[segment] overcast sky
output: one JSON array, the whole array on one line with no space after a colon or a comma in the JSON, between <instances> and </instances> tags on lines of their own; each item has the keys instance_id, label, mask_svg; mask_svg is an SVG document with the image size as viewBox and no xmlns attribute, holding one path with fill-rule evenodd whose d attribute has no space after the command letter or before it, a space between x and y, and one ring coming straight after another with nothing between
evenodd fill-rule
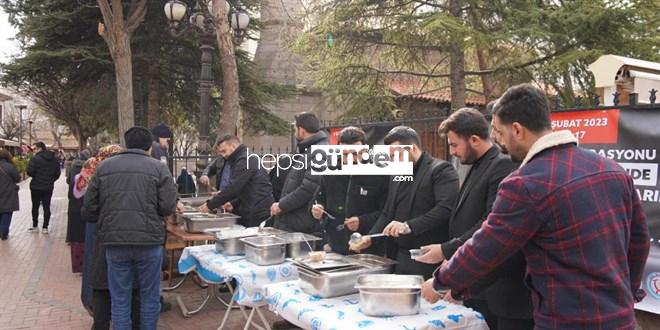
<instances>
[{"instance_id":1,"label":"overcast sky","mask_svg":"<svg viewBox=\"0 0 660 330\"><path fill-rule=\"evenodd\" d=\"M12 39L15 35L17 31L9 24L8 20L8 16L5 12L0 9L0 63L5 63L9 60L12 55L17 55L20 51L18 43Z\"/></svg>"}]
</instances>

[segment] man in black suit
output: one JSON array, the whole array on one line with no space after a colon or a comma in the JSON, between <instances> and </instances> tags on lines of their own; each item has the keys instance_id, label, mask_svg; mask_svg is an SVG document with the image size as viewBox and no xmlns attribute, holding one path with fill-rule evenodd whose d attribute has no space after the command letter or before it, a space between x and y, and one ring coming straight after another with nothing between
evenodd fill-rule
<instances>
[{"instance_id":1,"label":"man in black suit","mask_svg":"<svg viewBox=\"0 0 660 330\"><path fill-rule=\"evenodd\" d=\"M312 216L323 223L327 243L331 251L345 255L349 254L348 245L350 235L355 231L365 235L369 232L378 218L385 202L384 196L387 192L390 177L383 175L334 175L324 177L316 199L317 204L311 208ZM343 128L339 134L339 142L343 145L364 145L366 141L366 135L364 131L357 127L350 126ZM382 255L380 245L376 244L364 252L373 254ZM329 213L332 217L325 216Z\"/></svg>"},{"instance_id":2,"label":"man in black suit","mask_svg":"<svg viewBox=\"0 0 660 330\"><path fill-rule=\"evenodd\" d=\"M421 249L427 252L415 260L435 264L451 258L455 251L469 239L479 228L490 212L495 199L499 183L516 168L514 163L496 147L489 138L489 125L484 116L477 109L464 108L455 112L440 125L438 132L446 135L451 154L459 159L462 164L472 165L461 187L458 199L449 223L450 239L441 244L426 246ZM470 289L470 298L464 301L465 305L482 313L491 329L533 329L531 294L524 284L525 262L521 252L518 252L499 269ZM451 293L445 295L447 300L451 300Z\"/></svg>"},{"instance_id":3,"label":"man in black suit","mask_svg":"<svg viewBox=\"0 0 660 330\"><path fill-rule=\"evenodd\" d=\"M421 149L418 135L413 129L405 126L399 126L392 129L384 139L385 144L392 145L412 145L413 182L390 182L387 199L383 211L369 234L384 233L391 241L388 249L388 256L397 260L396 273L421 275L429 279L438 264L426 264L417 262L411 259L409 249L417 249L421 246L448 241L448 228L450 216L458 194L459 184L457 175L450 163L432 157ZM371 238L363 237L361 241L356 244L351 244L351 250L359 251L371 246Z\"/></svg>"}]
</instances>

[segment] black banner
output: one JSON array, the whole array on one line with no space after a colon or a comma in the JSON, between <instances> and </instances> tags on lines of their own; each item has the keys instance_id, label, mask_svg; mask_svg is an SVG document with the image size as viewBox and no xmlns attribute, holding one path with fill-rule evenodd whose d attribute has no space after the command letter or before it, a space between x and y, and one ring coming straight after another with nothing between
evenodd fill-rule
<instances>
[{"instance_id":1,"label":"black banner","mask_svg":"<svg viewBox=\"0 0 660 330\"><path fill-rule=\"evenodd\" d=\"M642 283L643 288L647 293L647 297L640 303L636 304L636 308L650 312L660 314L660 187L658 183L660 136L660 110L611 109L607 110L571 111L552 113L553 130L570 129L580 141L580 146L591 150L605 157L617 161L633 178L645 211L651 238L651 250L644 273Z\"/></svg>"}]
</instances>

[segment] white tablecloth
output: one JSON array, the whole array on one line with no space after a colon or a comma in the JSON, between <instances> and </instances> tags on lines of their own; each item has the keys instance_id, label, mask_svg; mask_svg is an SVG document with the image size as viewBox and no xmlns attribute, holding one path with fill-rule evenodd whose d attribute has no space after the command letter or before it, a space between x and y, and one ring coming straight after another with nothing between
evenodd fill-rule
<instances>
[{"instance_id":1,"label":"white tablecloth","mask_svg":"<svg viewBox=\"0 0 660 330\"><path fill-rule=\"evenodd\" d=\"M488 329L483 317L480 313L466 307L441 301L434 304L430 304L422 300L419 314L410 316L386 317L370 317L363 314L359 308L359 295L355 294L340 297L324 299L306 294L300 289L299 280L266 285L266 295L270 310L277 313L287 320L305 329L322 330L368 329L379 330L390 329L413 330L442 329L459 329L482 330ZM387 300L382 302L387 305Z\"/></svg>"},{"instance_id":2,"label":"white tablecloth","mask_svg":"<svg viewBox=\"0 0 660 330\"><path fill-rule=\"evenodd\" d=\"M179 272L184 274L195 270L204 281L216 284L225 282L225 279L234 278L237 283L237 292L234 299L240 304L248 306L256 306L265 304L264 285L298 279L297 268L289 262L268 266L260 266L249 262L242 256L225 256L215 251L215 245L202 245L200 246L188 247L184 249L178 264Z\"/></svg>"}]
</instances>

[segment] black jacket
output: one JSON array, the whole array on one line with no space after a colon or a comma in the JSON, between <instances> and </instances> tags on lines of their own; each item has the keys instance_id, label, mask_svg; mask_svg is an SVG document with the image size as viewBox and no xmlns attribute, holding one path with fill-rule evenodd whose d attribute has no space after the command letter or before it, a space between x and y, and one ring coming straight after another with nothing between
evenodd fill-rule
<instances>
[{"instance_id":1,"label":"black jacket","mask_svg":"<svg viewBox=\"0 0 660 330\"><path fill-rule=\"evenodd\" d=\"M165 236L165 225L163 217L170 215L174 212L176 205L176 189L171 175L166 165L150 157L144 151L137 149L129 149L103 161L98 167L89 184L84 200L83 213L89 221L98 221L98 239L105 245L163 245Z\"/></svg>"},{"instance_id":2,"label":"black jacket","mask_svg":"<svg viewBox=\"0 0 660 330\"><path fill-rule=\"evenodd\" d=\"M225 163L225 159L223 157L219 156L218 156L203 170L202 175L202 176L206 176L210 177L215 175L216 177L216 189L220 190L220 176L224 167Z\"/></svg>"},{"instance_id":3,"label":"black jacket","mask_svg":"<svg viewBox=\"0 0 660 330\"><path fill-rule=\"evenodd\" d=\"M452 213L449 227L451 239L441 245L445 257L448 261L458 248L471 237L480 227L490 212L497 193L499 183L516 168L508 156L502 154L497 147L493 146L483 157L478 167L470 175L469 183L461 188L457 205ZM487 300L489 308L496 316L509 318L532 319L532 310L531 293L524 283L526 264L523 252L517 252L486 277L470 288L470 293L479 299Z\"/></svg>"},{"instance_id":4,"label":"black jacket","mask_svg":"<svg viewBox=\"0 0 660 330\"><path fill-rule=\"evenodd\" d=\"M425 245L440 243L447 240L449 221L458 193L459 183L456 172L449 162L436 159L425 153L419 159L410 195L405 198L403 207L409 210L407 216L398 219L394 218L396 198L400 182L390 182L386 204L377 222L369 233L380 233L393 220L407 222L411 229L411 233L397 238L388 238L395 241L396 255L391 251L390 256L398 261L396 272L402 274L415 274L430 278L437 265L430 265L416 262L410 258L409 249L415 249Z\"/></svg>"},{"instance_id":5,"label":"black jacket","mask_svg":"<svg viewBox=\"0 0 660 330\"><path fill-rule=\"evenodd\" d=\"M30 190L52 191L54 187L54 183L59 177L61 172L59 160L53 152L45 150L42 150L32 157L28 164L27 174L32 177L30 184Z\"/></svg>"},{"instance_id":6,"label":"black jacket","mask_svg":"<svg viewBox=\"0 0 660 330\"><path fill-rule=\"evenodd\" d=\"M357 216L360 220L358 231L363 235L369 233L379 216L385 203L390 177L385 175L375 176L367 176L363 175L345 176L327 176L323 178L317 199L318 203L324 206L325 210L336 218L335 221L324 216L325 232L328 243L331 247L333 252L348 254L348 241L352 233L346 226L340 231L336 230L337 226L343 224L346 218ZM366 253L383 255L379 248L370 248Z\"/></svg>"},{"instance_id":7,"label":"black jacket","mask_svg":"<svg viewBox=\"0 0 660 330\"><path fill-rule=\"evenodd\" d=\"M15 166L3 159L0 159L0 213L10 213L19 210L19 200L18 195L19 187L17 184L20 180L20 176Z\"/></svg>"},{"instance_id":8,"label":"black jacket","mask_svg":"<svg viewBox=\"0 0 660 330\"><path fill-rule=\"evenodd\" d=\"M462 244L470 238L479 228L490 212L497 193L497 189L501 180L514 170L515 166L508 156L502 154L497 147L493 146L489 151L485 153L480 161L478 168L469 174L470 178L470 182L460 188L458 201L452 212L451 218L449 222L449 233L450 239L442 244L442 248L444 256L448 260Z\"/></svg>"},{"instance_id":9,"label":"black jacket","mask_svg":"<svg viewBox=\"0 0 660 330\"><path fill-rule=\"evenodd\" d=\"M275 201L279 201L281 197L285 181L287 176L291 169L292 163L291 158L287 157L278 157L277 163L278 168L274 168L269 171L269 176L273 191L273 194Z\"/></svg>"},{"instance_id":10,"label":"black jacket","mask_svg":"<svg viewBox=\"0 0 660 330\"><path fill-rule=\"evenodd\" d=\"M270 207L274 201L271 184L266 171L260 167L259 160L255 157L247 158L247 149L244 145L240 145L225 161L230 165L230 180L226 187L219 193L206 203L211 210L217 208L230 201L235 206L235 199L238 203L238 213L241 217L239 224L250 227L256 226L263 220L269 217L270 211Z\"/></svg>"},{"instance_id":11,"label":"black jacket","mask_svg":"<svg viewBox=\"0 0 660 330\"><path fill-rule=\"evenodd\" d=\"M300 232L321 234L322 229L318 221L313 218L311 214L311 207L321 182L321 176L317 175L312 175L309 165L309 159L312 145L324 145L328 144L327 136L324 131L319 131L298 144L299 152L298 156L307 155L308 161L306 165L306 169L300 169L299 164L294 163L292 168L287 175L279 202L279 206L282 212L275 220L275 227L281 229L292 232Z\"/></svg>"}]
</instances>

